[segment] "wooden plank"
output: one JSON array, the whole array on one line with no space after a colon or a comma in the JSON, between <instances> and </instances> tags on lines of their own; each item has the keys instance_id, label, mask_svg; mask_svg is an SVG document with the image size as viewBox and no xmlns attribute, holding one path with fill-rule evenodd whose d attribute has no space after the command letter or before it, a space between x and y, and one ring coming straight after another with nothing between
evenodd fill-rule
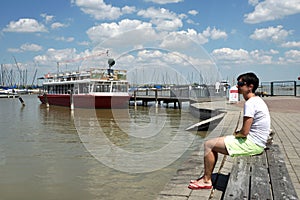
<instances>
[{"instance_id":1,"label":"wooden plank","mask_svg":"<svg viewBox=\"0 0 300 200\"><path fill-rule=\"evenodd\" d=\"M226 113L220 113L219 115L212 117L206 120L204 120L193 125L185 129L187 131L192 130L201 126L203 126L215 121L223 118L225 114Z\"/></svg>"},{"instance_id":2,"label":"wooden plank","mask_svg":"<svg viewBox=\"0 0 300 200\"><path fill-rule=\"evenodd\" d=\"M270 145L269 149L267 152L267 156L269 168L270 177L272 188L273 195L275 200L288 199L298 199L298 197L295 190L288 172L282 153L281 153L278 145Z\"/></svg>"},{"instance_id":3,"label":"wooden plank","mask_svg":"<svg viewBox=\"0 0 300 200\"><path fill-rule=\"evenodd\" d=\"M271 189L270 180L268 172L267 160L265 151L262 155L252 156L252 163L251 182L251 186L250 199L263 199L267 200L268 199L272 199Z\"/></svg>"},{"instance_id":4,"label":"wooden plank","mask_svg":"<svg viewBox=\"0 0 300 200\"><path fill-rule=\"evenodd\" d=\"M240 156L242 157L238 157L234 158L234 161L232 169L227 186L223 199L229 200L233 199L237 200L248 199L249 197L249 191L250 185L249 187L250 181L250 157L246 156Z\"/></svg>"}]
</instances>

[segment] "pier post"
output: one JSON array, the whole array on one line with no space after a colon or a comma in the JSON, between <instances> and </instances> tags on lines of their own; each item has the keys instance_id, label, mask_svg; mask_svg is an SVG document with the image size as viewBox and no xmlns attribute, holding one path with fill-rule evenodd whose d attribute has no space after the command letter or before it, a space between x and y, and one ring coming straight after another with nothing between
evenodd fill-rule
<instances>
[{"instance_id":1,"label":"pier post","mask_svg":"<svg viewBox=\"0 0 300 200\"><path fill-rule=\"evenodd\" d=\"M178 108L181 109L182 105L182 101L181 103L178 99Z\"/></svg>"},{"instance_id":2,"label":"pier post","mask_svg":"<svg viewBox=\"0 0 300 200\"><path fill-rule=\"evenodd\" d=\"M147 100L143 100L142 102L143 106L147 107L146 106L148 105L148 101Z\"/></svg>"},{"instance_id":3,"label":"pier post","mask_svg":"<svg viewBox=\"0 0 300 200\"><path fill-rule=\"evenodd\" d=\"M155 104L157 108L158 106L158 92L156 88L155 93Z\"/></svg>"},{"instance_id":4,"label":"pier post","mask_svg":"<svg viewBox=\"0 0 300 200\"><path fill-rule=\"evenodd\" d=\"M25 106L25 103L23 99L21 98L23 97L19 97L19 101L21 102L22 106Z\"/></svg>"},{"instance_id":5,"label":"pier post","mask_svg":"<svg viewBox=\"0 0 300 200\"><path fill-rule=\"evenodd\" d=\"M44 93L44 98L47 109L49 106L47 95L48 94Z\"/></svg>"},{"instance_id":6,"label":"pier post","mask_svg":"<svg viewBox=\"0 0 300 200\"><path fill-rule=\"evenodd\" d=\"M70 106L71 110L74 110L74 104L73 97L73 93L74 92L70 91Z\"/></svg>"},{"instance_id":7,"label":"pier post","mask_svg":"<svg viewBox=\"0 0 300 200\"><path fill-rule=\"evenodd\" d=\"M136 95L136 89L134 92L134 106L136 107L137 106Z\"/></svg>"}]
</instances>

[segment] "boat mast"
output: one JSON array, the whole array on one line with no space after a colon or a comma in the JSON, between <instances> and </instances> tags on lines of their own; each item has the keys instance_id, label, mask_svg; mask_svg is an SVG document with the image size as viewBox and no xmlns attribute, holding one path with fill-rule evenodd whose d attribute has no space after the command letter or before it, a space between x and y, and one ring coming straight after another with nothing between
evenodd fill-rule
<instances>
[{"instance_id":1,"label":"boat mast","mask_svg":"<svg viewBox=\"0 0 300 200\"><path fill-rule=\"evenodd\" d=\"M0 81L0 86L4 86L3 77L3 64L1 64L1 68Z\"/></svg>"},{"instance_id":2,"label":"boat mast","mask_svg":"<svg viewBox=\"0 0 300 200\"><path fill-rule=\"evenodd\" d=\"M19 74L19 83L17 84L18 86L22 85L21 81L23 80L22 72L19 66L15 57L13 55L14 60L18 70Z\"/></svg>"},{"instance_id":3,"label":"boat mast","mask_svg":"<svg viewBox=\"0 0 300 200\"><path fill-rule=\"evenodd\" d=\"M57 78L59 74L59 62L57 62Z\"/></svg>"}]
</instances>

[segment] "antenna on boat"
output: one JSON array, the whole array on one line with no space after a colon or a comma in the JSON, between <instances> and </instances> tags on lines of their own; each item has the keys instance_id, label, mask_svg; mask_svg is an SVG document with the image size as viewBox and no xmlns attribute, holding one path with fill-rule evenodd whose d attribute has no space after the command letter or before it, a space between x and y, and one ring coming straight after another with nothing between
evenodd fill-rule
<instances>
[{"instance_id":1,"label":"antenna on boat","mask_svg":"<svg viewBox=\"0 0 300 200\"><path fill-rule=\"evenodd\" d=\"M113 74L113 70L110 68L115 64L115 60L111 58L109 60L108 58L108 63L109 67L108 72L109 77L112 78L111 74Z\"/></svg>"},{"instance_id":2,"label":"antenna on boat","mask_svg":"<svg viewBox=\"0 0 300 200\"><path fill-rule=\"evenodd\" d=\"M115 64L115 60L111 58L109 60L108 58L108 63L110 68Z\"/></svg>"},{"instance_id":3,"label":"antenna on boat","mask_svg":"<svg viewBox=\"0 0 300 200\"><path fill-rule=\"evenodd\" d=\"M59 62L57 62L57 77L59 73Z\"/></svg>"}]
</instances>

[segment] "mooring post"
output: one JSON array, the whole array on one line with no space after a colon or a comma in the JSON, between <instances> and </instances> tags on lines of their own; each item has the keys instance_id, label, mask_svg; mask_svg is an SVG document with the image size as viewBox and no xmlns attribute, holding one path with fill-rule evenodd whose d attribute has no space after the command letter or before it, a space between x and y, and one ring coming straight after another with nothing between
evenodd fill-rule
<instances>
[{"instance_id":1,"label":"mooring post","mask_svg":"<svg viewBox=\"0 0 300 200\"><path fill-rule=\"evenodd\" d=\"M22 106L25 106L25 102L23 100L21 96L19 98L20 103L21 101Z\"/></svg>"}]
</instances>

